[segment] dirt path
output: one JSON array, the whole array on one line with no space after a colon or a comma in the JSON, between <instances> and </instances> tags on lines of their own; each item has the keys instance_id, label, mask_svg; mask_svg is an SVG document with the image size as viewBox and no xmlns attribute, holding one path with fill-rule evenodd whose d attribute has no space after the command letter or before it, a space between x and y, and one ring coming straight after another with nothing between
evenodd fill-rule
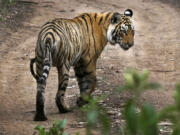
<instances>
[{"instance_id":1,"label":"dirt path","mask_svg":"<svg viewBox=\"0 0 180 135\"><path fill-rule=\"evenodd\" d=\"M81 131L82 135L84 134L84 129L73 125L77 120L78 109L71 113L63 114L58 114L58 111L55 105L55 96L57 89L57 76L57 71L52 69L47 85L46 94L46 106L48 121L44 122L36 122L32 121L35 110L36 85L29 71L29 59L34 57L34 50L37 38L37 35L41 25L48 20L57 17L66 17L71 18L83 12L89 12L114 11L123 12L126 8L130 8L134 10L134 18L136 33L135 46L127 52L125 52L118 47L120 46L107 46L104 51L98 62L97 72L98 80L98 87L95 93L95 95L106 92L112 89L123 82L122 76L125 69L132 67L141 70L145 68L151 71L151 80L157 81L164 85L165 92L149 92L144 95L145 100L148 100L154 104L158 109L172 102L173 87L176 82L180 81L180 57L178 53L180 49L178 45L180 42L180 37L178 37L180 17L176 10L168 5L157 2L150 2L147 0L135 0L127 3L126 0L93 0L89 3L88 0L63 0L59 1L53 0L49 1L39 0L32 0L37 3L33 5L35 10L30 21L23 22L24 27L11 34L11 36L4 38L0 43L0 135L32 135L34 127L39 124L43 125L47 128L56 119L60 120L66 118L68 122L66 129L70 133L74 133L74 131ZM75 78L72 72L67 92L67 102L74 106L79 93ZM108 105L113 107L112 109L120 110L119 105L125 101L125 97L112 97Z\"/></svg>"}]
</instances>

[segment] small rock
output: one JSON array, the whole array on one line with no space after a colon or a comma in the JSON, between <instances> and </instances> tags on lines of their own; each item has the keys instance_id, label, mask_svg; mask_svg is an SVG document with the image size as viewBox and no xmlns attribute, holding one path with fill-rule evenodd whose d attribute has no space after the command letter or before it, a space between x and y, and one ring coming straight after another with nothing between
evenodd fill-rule
<instances>
[{"instance_id":1,"label":"small rock","mask_svg":"<svg viewBox=\"0 0 180 135\"><path fill-rule=\"evenodd\" d=\"M107 114L111 115L115 115L116 113L116 111L108 111Z\"/></svg>"}]
</instances>

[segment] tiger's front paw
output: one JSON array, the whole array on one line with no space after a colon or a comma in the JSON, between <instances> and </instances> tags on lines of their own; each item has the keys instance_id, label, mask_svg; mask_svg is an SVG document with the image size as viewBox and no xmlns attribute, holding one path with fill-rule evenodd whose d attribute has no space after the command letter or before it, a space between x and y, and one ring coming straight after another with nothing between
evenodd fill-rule
<instances>
[{"instance_id":1,"label":"tiger's front paw","mask_svg":"<svg viewBox=\"0 0 180 135\"><path fill-rule=\"evenodd\" d=\"M34 119L34 121L46 121L47 119L48 118L44 115L46 114L40 114L36 113Z\"/></svg>"},{"instance_id":2,"label":"tiger's front paw","mask_svg":"<svg viewBox=\"0 0 180 135\"><path fill-rule=\"evenodd\" d=\"M60 99L56 98L56 104L58 108L60 114L61 113L66 113L71 111L70 107L62 101Z\"/></svg>"},{"instance_id":3,"label":"tiger's front paw","mask_svg":"<svg viewBox=\"0 0 180 135\"><path fill-rule=\"evenodd\" d=\"M72 111L70 108L65 106L61 106L59 105L58 107L59 113L66 113Z\"/></svg>"},{"instance_id":4,"label":"tiger's front paw","mask_svg":"<svg viewBox=\"0 0 180 135\"><path fill-rule=\"evenodd\" d=\"M77 105L80 107L82 107L84 105L90 103L86 100L85 100L81 97L79 97L77 101Z\"/></svg>"}]
</instances>

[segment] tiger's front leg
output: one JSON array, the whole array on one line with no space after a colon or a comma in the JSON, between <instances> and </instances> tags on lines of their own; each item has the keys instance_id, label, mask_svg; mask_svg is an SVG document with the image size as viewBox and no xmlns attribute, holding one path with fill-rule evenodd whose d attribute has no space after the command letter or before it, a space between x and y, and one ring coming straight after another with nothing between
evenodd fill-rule
<instances>
[{"instance_id":1,"label":"tiger's front leg","mask_svg":"<svg viewBox=\"0 0 180 135\"><path fill-rule=\"evenodd\" d=\"M82 106L88 103L89 102L84 99L84 96L86 96L90 97L92 92L95 90L96 84L96 64L92 62L90 63L87 64L89 65L84 65L78 66L74 68L76 77L77 77L78 84L80 89L80 96L78 100L77 101L77 105L81 107Z\"/></svg>"},{"instance_id":2,"label":"tiger's front leg","mask_svg":"<svg viewBox=\"0 0 180 135\"><path fill-rule=\"evenodd\" d=\"M65 94L65 92L68 84L69 78L69 71L68 66L63 65L63 66L58 68L58 91L56 95L56 104L58 108L60 113L65 113L70 111L69 107L65 104L65 98L64 100Z\"/></svg>"}]
</instances>

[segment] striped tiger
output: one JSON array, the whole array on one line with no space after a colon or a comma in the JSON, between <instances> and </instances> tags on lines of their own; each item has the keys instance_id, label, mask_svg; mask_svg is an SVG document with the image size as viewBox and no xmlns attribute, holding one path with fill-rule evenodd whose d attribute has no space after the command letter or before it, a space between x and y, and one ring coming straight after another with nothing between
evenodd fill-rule
<instances>
[{"instance_id":1,"label":"striped tiger","mask_svg":"<svg viewBox=\"0 0 180 135\"><path fill-rule=\"evenodd\" d=\"M134 45L134 26L132 22L133 11L130 9L126 9L123 14L115 12L99 13L84 13L72 19L59 18L48 22L42 26L41 30L39 33L36 47L35 52L35 58L31 59L30 65L30 69L33 76L37 82L36 110L36 113L34 119L36 121L43 121L47 119L45 112L45 93L46 81L48 77L51 67L54 66L57 68L58 74L58 90L56 96L56 104L58 108L60 113L64 113L70 110L68 106L64 103L64 97L69 78L69 71L72 66L75 72L80 90L80 96L76 103L81 106L88 102L81 98L85 95L91 96L90 95L94 90L96 86L96 64L97 60L104 48L108 42L113 45L117 43L123 50L127 50ZM36 73L34 72L33 65L36 62Z\"/></svg>"}]
</instances>

